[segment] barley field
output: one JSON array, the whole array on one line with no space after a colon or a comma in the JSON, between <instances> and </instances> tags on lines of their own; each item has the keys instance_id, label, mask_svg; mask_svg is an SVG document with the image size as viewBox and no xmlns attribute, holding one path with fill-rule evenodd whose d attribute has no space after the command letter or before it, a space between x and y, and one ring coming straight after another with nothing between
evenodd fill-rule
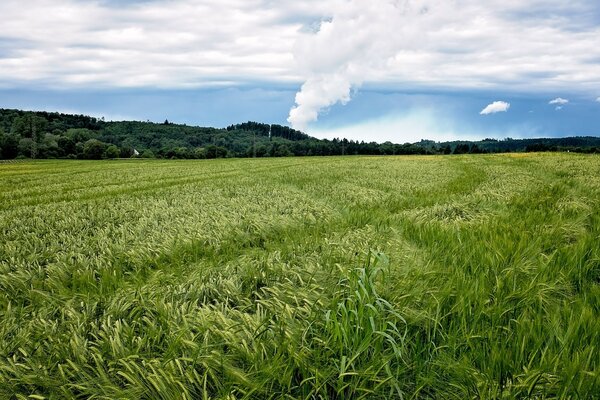
<instances>
[{"instance_id":1,"label":"barley field","mask_svg":"<svg viewBox=\"0 0 600 400\"><path fill-rule=\"evenodd\" d=\"M171 160L45 161L0 164L0 399L386 399L588 399L600 396L600 156L566 154L515 154L505 155L299 158L180 161Z\"/></svg>"}]
</instances>

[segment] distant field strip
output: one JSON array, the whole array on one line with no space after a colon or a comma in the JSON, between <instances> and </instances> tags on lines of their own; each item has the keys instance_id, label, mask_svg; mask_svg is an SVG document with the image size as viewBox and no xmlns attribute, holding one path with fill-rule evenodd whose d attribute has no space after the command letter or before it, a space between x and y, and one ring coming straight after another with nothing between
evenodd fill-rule
<instances>
[{"instance_id":1,"label":"distant field strip","mask_svg":"<svg viewBox=\"0 0 600 400\"><path fill-rule=\"evenodd\" d=\"M600 156L532 153L509 155L289 158L200 160L35 161L0 165L0 398L99 399L430 398L565 398L600 398Z\"/></svg>"}]
</instances>

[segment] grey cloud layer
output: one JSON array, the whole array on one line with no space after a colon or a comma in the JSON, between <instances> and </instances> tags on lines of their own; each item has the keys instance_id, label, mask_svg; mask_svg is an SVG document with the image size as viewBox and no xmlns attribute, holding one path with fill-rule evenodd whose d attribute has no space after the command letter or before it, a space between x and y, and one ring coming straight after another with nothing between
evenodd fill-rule
<instances>
[{"instance_id":1,"label":"grey cloud layer","mask_svg":"<svg viewBox=\"0 0 600 400\"><path fill-rule=\"evenodd\" d=\"M571 90L600 92L599 46L600 26L588 15L599 15L595 1L540 1L492 0L484 2L472 0L429 1L357 0L294 1L256 0L101 1L49 0L3 0L0 4L0 85L18 87L29 84L53 87L195 87L238 84L255 81L307 85L299 99L309 106L300 118L303 124L315 118L321 108L348 100L352 89L365 81L386 85L471 88L501 88L509 90ZM313 96L326 99L318 102Z\"/></svg>"},{"instance_id":2,"label":"grey cloud layer","mask_svg":"<svg viewBox=\"0 0 600 400\"><path fill-rule=\"evenodd\" d=\"M139 3L125 7L106 3L65 0L54 1L34 0L25 9L21 1L8 0L0 3L0 13L6 23L0 24L0 37L23 41L31 45L11 49L10 55L0 58L0 76L4 83L11 82L43 81L51 85L76 84L86 85L174 87L199 86L266 78L285 81L298 80L292 69L293 59L290 51L298 28L295 24L280 22L280 14L272 9L259 7L252 1L233 0L216 2L192 1L179 1Z\"/></svg>"}]
</instances>

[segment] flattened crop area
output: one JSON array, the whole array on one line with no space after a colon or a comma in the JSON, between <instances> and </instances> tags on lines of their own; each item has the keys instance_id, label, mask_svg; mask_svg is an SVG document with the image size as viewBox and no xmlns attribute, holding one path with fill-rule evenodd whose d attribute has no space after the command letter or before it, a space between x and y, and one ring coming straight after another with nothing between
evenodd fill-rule
<instances>
[{"instance_id":1,"label":"flattened crop area","mask_svg":"<svg viewBox=\"0 0 600 400\"><path fill-rule=\"evenodd\" d=\"M594 398L600 391L600 156L565 154L521 154L517 157L506 155L298 158L180 161L139 160L95 161L41 161L0 165L0 398L96 399L437 398Z\"/></svg>"}]
</instances>

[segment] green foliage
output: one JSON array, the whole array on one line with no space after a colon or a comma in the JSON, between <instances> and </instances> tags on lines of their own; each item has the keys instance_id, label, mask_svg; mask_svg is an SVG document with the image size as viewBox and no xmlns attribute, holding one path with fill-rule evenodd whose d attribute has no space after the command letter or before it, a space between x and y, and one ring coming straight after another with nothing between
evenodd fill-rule
<instances>
[{"instance_id":1,"label":"green foliage","mask_svg":"<svg viewBox=\"0 0 600 400\"><path fill-rule=\"evenodd\" d=\"M228 152L226 148L221 146L209 145L204 149L204 152L205 158L213 159L216 158L222 158L226 157Z\"/></svg>"},{"instance_id":2,"label":"green foliage","mask_svg":"<svg viewBox=\"0 0 600 400\"><path fill-rule=\"evenodd\" d=\"M155 157L154 153L150 150L146 149L148 150L144 150L142 154L139 156L142 158L155 158Z\"/></svg>"},{"instance_id":3,"label":"green foliage","mask_svg":"<svg viewBox=\"0 0 600 400\"><path fill-rule=\"evenodd\" d=\"M120 157L128 158L134 155L133 148L142 153L148 149L156 158L187 159L236 157L263 157L353 155L396 155L455 154L526 151L567 151L593 153L600 152L600 138L588 137L542 139L503 140L487 139L477 142L453 142L439 143L429 140L402 144L349 141L345 139L320 140L285 126L252 122L241 123L221 129L180 125L167 120L163 123L139 122L134 121L108 122L87 116L0 109L0 127L11 134L4 150L0 142L0 157L13 159L16 155L35 158L90 158L82 152L84 144L92 138L101 142L107 147L113 144L119 148ZM23 141L19 150L19 142L23 139L32 139Z\"/></svg>"},{"instance_id":4,"label":"green foliage","mask_svg":"<svg viewBox=\"0 0 600 400\"><path fill-rule=\"evenodd\" d=\"M18 153L20 156L27 157L31 157L32 151L34 147L34 140L31 138L21 138L18 143Z\"/></svg>"},{"instance_id":5,"label":"green foliage","mask_svg":"<svg viewBox=\"0 0 600 400\"><path fill-rule=\"evenodd\" d=\"M600 390L600 246L600 160L597 155L525 153L511 155L302 158L203 160L28 161L2 164L0 175L0 398L97 399L296 398L410 398L555 399L596 398Z\"/></svg>"},{"instance_id":6,"label":"green foliage","mask_svg":"<svg viewBox=\"0 0 600 400\"><path fill-rule=\"evenodd\" d=\"M272 152L274 157L284 157L293 156L293 154L290 150L288 146L285 144L280 144L278 145L274 145L272 148Z\"/></svg>"},{"instance_id":7,"label":"green foliage","mask_svg":"<svg viewBox=\"0 0 600 400\"><path fill-rule=\"evenodd\" d=\"M7 159L12 159L16 157L19 153L19 136L12 134L8 134L0 132L0 149L1 153L0 158Z\"/></svg>"},{"instance_id":8,"label":"green foliage","mask_svg":"<svg viewBox=\"0 0 600 400\"><path fill-rule=\"evenodd\" d=\"M41 135L46 131L48 125L47 120L33 113L29 113L21 116L16 117L12 123L11 133L26 138L34 138L34 136Z\"/></svg>"},{"instance_id":9,"label":"green foliage","mask_svg":"<svg viewBox=\"0 0 600 400\"><path fill-rule=\"evenodd\" d=\"M105 148L103 155L103 158L111 159L118 158L120 155L120 151L118 147L114 145L111 145Z\"/></svg>"},{"instance_id":10,"label":"green foliage","mask_svg":"<svg viewBox=\"0 0 600 400\"><path fill-rule=\"evenodd\" d=\"M66 131L65 136L75 142L75 143L82 142L82 143L94 138L97 138L98 134L95 132L85 128L73 128Z\"/></svg>"},{"instance_id":11,"label":"green foliage","mask_svg":"<svg viewBox=\"0 0 600 400\"><path fill-rule=\"evenodd\" d=\"M84 143L83 148L83 157L87 159L94 159L96 160L101 159L104 154L106 149L106 144L96 139L90 139Z\"/></svg>"},{"instance_id":12,"label":"green foliage","mask_svg":"<svg viewBox=\"0 0 600 400\"><path fill-rule=\"evenodd\" d=\"M469 153L470 148L469 144L465 143L461 143L461 144L456 145L453 152L455 154L465 154Z\"/></svg>"},{"instance_id":13,"label":"green foliage","mask_svg":"<svg viewBox=\"0 0 600 400\"><path fill-rule=\"evenodd\" d=\"M74 154L77 154L77 151L76 146L77 142L74 138L67 136L60 136L57 141L60 151L62 156L66 156Z\"/></svg>"},{"instance_id":14,"label":"green foliage","mask_svg":"<svg viewBox=\"0 0 600 400\"><path fill-rule=\"evenodd\" d=\"M47 132L40 141L38 145L38 151L37 158L57 158L63 155L58 143L60 136L54 135Z\"/></svg>"}]
</instances>

